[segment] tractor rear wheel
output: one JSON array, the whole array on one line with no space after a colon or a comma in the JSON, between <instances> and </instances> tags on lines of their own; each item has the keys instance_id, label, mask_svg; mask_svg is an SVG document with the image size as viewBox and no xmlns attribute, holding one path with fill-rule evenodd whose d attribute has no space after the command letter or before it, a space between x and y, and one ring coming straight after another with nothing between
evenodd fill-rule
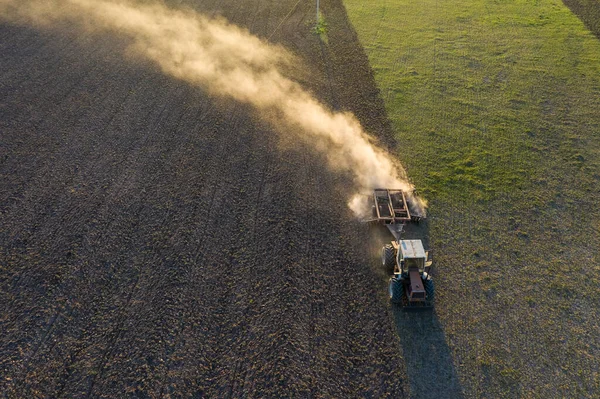
<instances>
[{"instance_id":1,"label":"tractor rear wheel","mask_svg":"<svg viewBox=\"0 0 600 399\"><path fill-rule=\"evenodd\" d=\"M402 282L395 277L391 277L389 281L389 293L390 301L395 304L399 304L402 303L402 298L404 294L404 286Z\"/></svg>"},{"instance_id":2,"label":"tractor rear wheel","mask_svg":"<svg viewBox=\"0 0 600 399\"><path fill-rule=\"evenodd\" d=\"M431 302L434 300L435 293L433 279L432 281L431 277L427 277L424 281L424 287L426 292L427 300Z\"/></svg>"},{"instance_id":3,"label":"tractor rear wheel","mask_svg":"<svg viewBox=\"0 0 600 399\"><path fill-rule=\"evenodd\" d=\"M382 249L382 255L381 257L384 268L389 271L392 272L395 264L395 252L394 247L390 244L386 244Z\"/></svg>"}]
</instances>

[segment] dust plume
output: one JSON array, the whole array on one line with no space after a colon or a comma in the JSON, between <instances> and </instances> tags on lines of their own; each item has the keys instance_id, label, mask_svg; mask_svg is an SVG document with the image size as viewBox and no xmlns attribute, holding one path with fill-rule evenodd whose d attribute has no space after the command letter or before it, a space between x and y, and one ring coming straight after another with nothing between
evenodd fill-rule
<instances>
[{"instance_id":1,"label":"dust plume","mask_svg":"<svg viewBox=\"0 0 600 399\"><path fill-rule=\"evenodd\" d=\"M373 139L364 131L356 118L350 113L332 112L298 84L284 75L285 66L294 64L294 57L282 47L272 45L222 19L210 19L190 9L173 9L157 3L147 4L131 1L99 0L0 0L0 18L37 27L50 26L58 22L68 22L88 31L97 32L109 31L132 38L131 49L137 54L153 61L167 74L201 87L214 95L230 97L238 101L250 104L282 134L292 134L324 153L332 169L352 173L358 193L347 203L356 214L361 213L359 196L376 187L398 188L412 192L412 187L405 177L403 169L395 159L374 144ZM425 203L414 197L413 204L424 215Z\"/></svg>"}]
</instances>

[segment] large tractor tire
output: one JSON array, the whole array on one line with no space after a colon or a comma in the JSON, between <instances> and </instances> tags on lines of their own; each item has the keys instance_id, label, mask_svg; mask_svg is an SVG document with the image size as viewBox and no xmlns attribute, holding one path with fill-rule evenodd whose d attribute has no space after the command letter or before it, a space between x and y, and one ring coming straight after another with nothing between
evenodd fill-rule
<instances>
[{"instance_id":1,"label":"large tractor tire","mask_svg":"<svg viewBox=\"0 0 600 399\"><path fill-rule=\"evenodd\" d=\"M395 258L396 256L394 248L391 244L386 244L382 249L382 255L381 257L384 268L391 273L392 273L395 265Z\"/></svg>"},{"instance_id":2,"label":"large tractor tire","mask_svg":"<svg viewBox=\"0 0 600 399\"><path fill-rule=\"evenodd\" d=\"M402 282L395 277L391 277L389 281L389 293L390 301L394 304L402 304L402 299L404 295L404 286Z\"/></svg>"},{"instance_id":3,"label":"large tractor tire","mask_svg":"<svg viewBox=\"0 0 600 399\"><path fill-rule=\"evenodd\" d=\"M424 281L424 286L426 293L427 299L429 302L433 302L435 297L434 284L432 278L428 276Z\"/></svg>"}]
</instances>

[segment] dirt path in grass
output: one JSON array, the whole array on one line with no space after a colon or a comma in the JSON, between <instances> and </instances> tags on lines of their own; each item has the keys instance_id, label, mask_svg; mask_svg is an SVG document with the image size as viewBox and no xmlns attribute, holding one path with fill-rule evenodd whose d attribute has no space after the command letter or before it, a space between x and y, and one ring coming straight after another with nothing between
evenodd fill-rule
<instances>
[{"instance_id":1,"label":"dirt path in grass","mask_svg":"<svg viewBox=\"0 0 600 399\"><path fill-rule=\"evenodd\" d=\"M261 397L405 397L406 371L380 276L373 268L367 231L353 219L345 204L348 176L328 172L325 159L302 145L281 147L277 135L244 104L209 97L199 89L162 75L156 66L122 56L127 42L113 35L85 36L67 26L43 31L6 24L0 25L0 273L0 391L6 397ZM368 131L381 138L384 145L393 145L392 135L365 56L338 0L324 3L331 28L328 46L322 47L311 31L313 4L300 4L271 38L300 56L311 70L299 70L297 80L330 107L354 112ZM220 15L264 38L269 37L297 1L188 1L197 11L212 16Z\"/></svg>"}]
</instances>

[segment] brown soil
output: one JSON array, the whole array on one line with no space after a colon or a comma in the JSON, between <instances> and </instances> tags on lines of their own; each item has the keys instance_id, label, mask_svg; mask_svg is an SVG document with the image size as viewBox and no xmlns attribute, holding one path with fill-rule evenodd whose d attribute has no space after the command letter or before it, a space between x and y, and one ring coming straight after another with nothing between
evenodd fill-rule
<instances>
[{"instance_id":1,"label":"brown soil","mask_svg":"<svg viewBox=\"0 0 600 399\"><path fill-rule=\"evenodd\" d=\"M197 88L161 75L156 66L123 57L124 40L113 36L82 36L67 27L46 32L5 24L0 26L0 173L0 391L7 397L165 397L405 397L408 384L401 343L383 290L382 275L373 265L369 232L352 218L345 206L348 177L326 171L324 160L305 147L281 147L277 135L244 105L210 97ZM368 130L392 147L392 135L366 58L338 0L322 1L331 28L326 46L310 30L314 5L301 3L271 39L296 52L310 70L299 71L297 79L332 108L353 111ZM203 2L193 6L210 15L221 15L266 39L297 1L228 0Z\"/></svg>"}]
</instances>

